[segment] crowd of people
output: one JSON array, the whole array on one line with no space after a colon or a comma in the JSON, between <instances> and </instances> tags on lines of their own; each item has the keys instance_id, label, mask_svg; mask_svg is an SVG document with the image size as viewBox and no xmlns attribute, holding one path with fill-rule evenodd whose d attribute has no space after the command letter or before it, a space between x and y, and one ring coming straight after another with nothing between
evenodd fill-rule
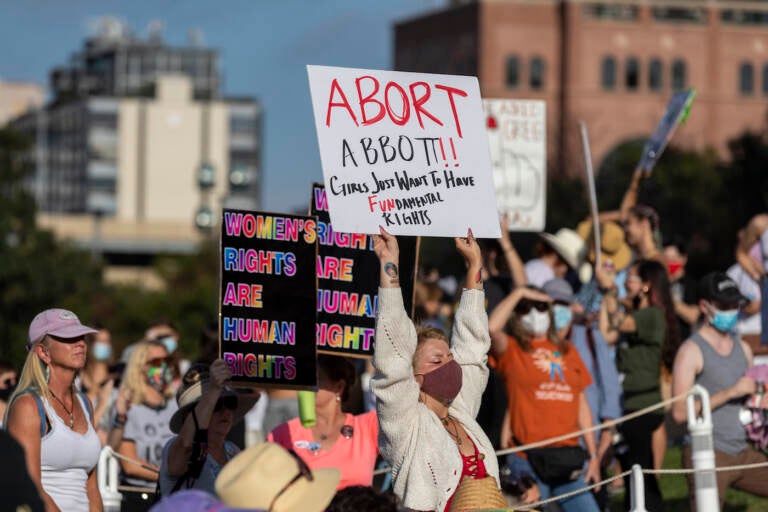
<instances>
[{"instance_id":1,"label":"crowd of people","mask_svg":"<svg viewBox=\"0 0 768 512\"><path fill-rule=\"evenodd\" d=\"M84 325L72 311L51 308L32 318L26 343L28 354L22 370L0 361L0 442L8 459L2 500L37 511L102 511L97 465L102 448L109 445L119 457L124 510L189 511L217 510L322 511L446 511L497 509L563 496L553 507L566 512L608 510L611 492L606 487L585 488L635 464L647 469L660 469L670 442L683 444L681 465L691 467L691 450L679 426L690 420L684 400L643 414L645 410L698 384L710 393L716 466L768 463L767 381L768 345L761 344L761 293L768 267L768 215L758 215L739 233L733 267L713 270L698 281L686 274L686 241L661 238L662 221L652 207L636 203L642 174L637 171L619 209L551 234L541 233L534 258L524 263L502 219L500 240L475 240L470 230L454 244L467 269L462 281L423 270L414 286L415 313L407 312L400 285L398 239L382 229L373 242L380 266L375 355L370 362L320 354L312 424L301 421L296 391L234 388L227 363L217 357L218 338L214 327L203 334L199 360L190 361L181 353L177 329L165 319L147 327L145 336L116 357L108 327ZM715 474L721 506L730 487L768 498L768 467ZM644 475L645 507L653 512L665 509L658 477ZM591 427L635 413L634 418L600 430ZM629 480L624 485L627 508L631 500ZM599 228L600 247L595 246L594 226Z\"/></svg>"}]
</instances>

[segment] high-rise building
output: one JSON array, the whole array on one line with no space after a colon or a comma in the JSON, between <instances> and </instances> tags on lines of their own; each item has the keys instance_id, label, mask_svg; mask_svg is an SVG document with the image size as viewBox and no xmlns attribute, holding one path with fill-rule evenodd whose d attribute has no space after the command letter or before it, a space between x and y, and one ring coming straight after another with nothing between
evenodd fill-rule
<instances>
[{"instance_id":1,"label":"high-rise building","mask_svg":"<svg viewBox=\"0 0 768 512\"><path fill-rule=\"evenodd\" d=\"M722 0L611 0L598 2L585 0L479 0L452 2L449 7L398 23L395 28L395 70L476 75L484 98L544 99L547 103L547 137L550 168L572 173L584 169L578 122L584 120L589 128L592 154L596 167L621 143L646 138L653 132L672 93L693 86L698 93L688 122L676 132L674 144L695 148L713 147L721 156L727 156L727 142L745 131L765 129L768 104L768 2L757 0L730 1Z\"/></svg>"},{"instance_id":2,"label":"high-rise building","mask_svg":"<svg viewBox=\"0 0 768 512\"><path fill-rule=\"evenodd\" d=\"M34 110L42 106L45 100L45 92L43 86L35 83L10 81L0 80L0 127L4 126L8 121L17 117L29 110Z\"/></svg>"}]
</instances>

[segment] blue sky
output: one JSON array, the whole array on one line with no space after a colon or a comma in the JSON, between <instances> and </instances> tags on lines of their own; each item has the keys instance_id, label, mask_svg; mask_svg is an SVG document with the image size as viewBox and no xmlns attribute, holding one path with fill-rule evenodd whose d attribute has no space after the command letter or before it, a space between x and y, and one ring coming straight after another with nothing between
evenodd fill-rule
<instances>
[{"instance_id":1,"label":"blue sky","mask_svg":"<svg viewBox=\"0 0 768 512\"><path fill-rule=\"evenodd\" d=\"M148 23L155 18L164 22L164 39L171 44L183 44L191 27L203 31L205 44L220 49L225 94L256 96L265 108L262 206L267 211L288 211L308 205L311 181L321 181L322 177L305 66L311 64L383 69L391 69L393 49L393 23L440 7L445 0L236 0L132 1L26 0L0 3L0 46L3 50L0 66L0 79L31 81L47 84L47 73L52 66L65 63L72 52L79 48L93 23L99 16L112 15L124 20L139 36L145 36Z\"/></svg>"}]
</instances>

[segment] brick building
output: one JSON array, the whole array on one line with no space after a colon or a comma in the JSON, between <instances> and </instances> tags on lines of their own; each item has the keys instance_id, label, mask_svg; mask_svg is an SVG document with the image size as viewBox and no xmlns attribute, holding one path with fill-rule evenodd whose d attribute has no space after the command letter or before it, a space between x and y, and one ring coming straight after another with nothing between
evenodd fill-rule
<instances>
[{"instance_id":1,"label":"brick building","mask_svg":"<svg viewBox=\"0 0 768 512\"><path fill-rule=\"evenodd\" d=\"M673 91L695 86L697 95L689 120L675 135L674 144L696 148L713 147L726 158L728 140L747 130L765 130L768 107L768 1L680 0L619 0L596 2L577 0L478 0L470 2L455 1L448 8L398 23L395 28L395 70L477 75L484 98L546 99L548 120L548 148L550 167L574 174L584 168L577 121L584 120L589 128L593 162L597 168L609 153L623 142L647 138L654 129Z\"/></svg>"}]
</instances>

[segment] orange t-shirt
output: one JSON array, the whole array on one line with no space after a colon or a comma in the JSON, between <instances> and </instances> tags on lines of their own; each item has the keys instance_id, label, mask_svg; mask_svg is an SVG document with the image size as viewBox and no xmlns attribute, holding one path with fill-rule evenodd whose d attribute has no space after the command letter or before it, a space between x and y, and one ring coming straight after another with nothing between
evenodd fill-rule
<instances>
[{"instance_id":1,"label":"orange t-shirt","mask_svg":"<svg viewBox=\"0 0 768 512\"><path fill-rule=\"evenodd\" d=\"M579 408L579 396L592 382L592 378L574 346L567 342L567 352L563 355L555 344L546 339L532 340L530 352L525 352L514 338L508 337L507 349L499 359L497 369L505 380L510 414L511 430L518 443L526 444L543 440L579 430L578 416ZM559 443L552 446L576 446L580 440L576 437Z\"/></svg>"},{"instance_id":2,"label":"orange t-shirt","mask_svg":"<svg viewBox=\"0 0 768 512\"><path fill-rule=\"evenodd\" d=\"M337 490L354 485L371 486L373 482L373 473L378 452L378 422L375 410L356 416L347 413L343 429L349 436L340 435L329 451L315 449L312 430L304 427L298 417L278 426L268 434L267 440L279 444L287 449L293 449L307 464L310 469L333 468L339 469L342 475ZM347 427L351 427L351 433Z\"/></svg>"}]
</instances>

